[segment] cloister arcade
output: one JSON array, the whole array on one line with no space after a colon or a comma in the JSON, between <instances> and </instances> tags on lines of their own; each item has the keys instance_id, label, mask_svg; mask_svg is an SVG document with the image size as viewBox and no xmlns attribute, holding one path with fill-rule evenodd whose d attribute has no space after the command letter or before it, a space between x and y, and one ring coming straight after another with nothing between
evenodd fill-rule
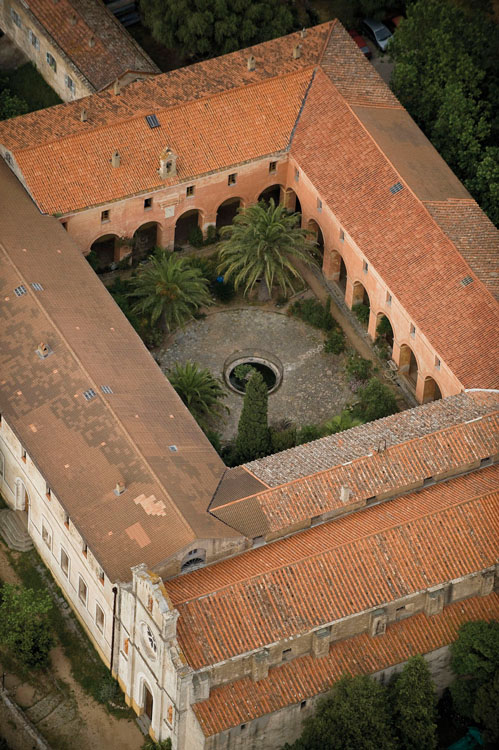
<instances>
[{"instance_id":1,"label":"cloister arcade","mask_svg":"<svg viewBox=\"0 0 499 750\"><path fill-rule=\"evenodd\" d=\"M189 242L189 238L192 232L201 227L202 216L200 211L197 209L191 209L180 215L175 224L174 247L185 245Z\"/></svg>"},{"instance_id":2,"label":"cloister arcade","mask_svg":"<svg viewBox=\"0 0 499 750\"><path fill-rule=\"evenodd\" d=\"M218 208L216 218L216 228L219 229L225 226L229 226L237 214L238 210L243 204L242 198L237 197L226 199Z\"/></svg>"}]
</instances>

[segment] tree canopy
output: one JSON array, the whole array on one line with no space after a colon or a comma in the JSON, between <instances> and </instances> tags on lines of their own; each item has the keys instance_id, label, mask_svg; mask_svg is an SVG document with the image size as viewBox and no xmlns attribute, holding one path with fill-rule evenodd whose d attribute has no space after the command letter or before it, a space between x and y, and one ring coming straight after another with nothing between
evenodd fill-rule
<instances>
[{"instance_id":1,"label":"tree canopy","mask_svg":"<svg viewBox=\"0 0 499 750\"><path fill-rule=\"evenodd\" d=\"M264 201L250 205L238 213L231 226L224 227L221 231L222 240L219 253L219 271L228 279L232 280L235 288L243 287L245 294L251 291L259 279L263 279L270 292L275 282L280 287L283 293L294 290L294 284L301 276L296 267L296 261L312 262L307 251L313 244L309 238L309 232L299 227L300 215L289 213L283 204L276 205L272 197L268 203Z\"/></svg>"},{"instance_id":2,"label":"tree canopy","mask_svg":"<svg viewBox=\"0 0 499 750\"><path fill-rule=\"evenodd\" d=\"M390 43L389 52L396 62L392 77L392 87L397 96L494 223L499 224L499 131L499 121L496 115L499 104L499 31L488 15L476 7L470 10L448 0L418 0L407 5L407 17L402 23Z\"/></svg>"},{"instance_id":3,"label":"tree canopy","mask_svg":"<svg viewBox=\"0 0 499 750\"><path fill-rule=\"evenodd\" d=\"M173 387L196 420L203 428L207 429L211 421L216 417L220 417L224 410L228 410L221 402L227 395L218 381L207 368L201 368L196 364L188 361L183 365L177 363L168 372L168 378Z\"/></svg>"},{"instance_id":4,"label":"tree canopy","mask_svg":"<svg viewBox=\"0 0 499 750\"><path fill-rule=\"evenodd\" d=\"M239 462L244 462L268 455L271 449L271 438L268 423L268 389L260 372L255 369L247 383L242 411L239 422L236 443L236 448Z\"/></svg>"},{"instance_id":5,"label":"tree canopy","mask_svg":"<svg viewBox=\"0 0 499 750\"><path fill-rule=\"evenodd\" d=\"M48 615L53 603L46 592L39 592L16 585L6 583L0 590L0 643L4 644L22 663L31 668L44 667L48 664L49 652L54 642L49 624Z\"/></svg>"},{"instance_id":6,"label":"tree canopy","mask_svg":"<svg viewBox=\"0 0 499 750\"><path fill-rule=\"evenodd\" d=\"M409 659L392 686L394 726L399 739L398 749L403 750L434 750L437 746L436 729L436 698L434 686L427 663L421 655L415 655Z\"/></svg>"},{"instance_id":7,"label":"tree canopy","mask_svg":"<svg viewBox=\"0 0 499 750\"><path fill-rule=\"evenodd\" d=\"M287 34L292 30L294 22L291 3L287 0L278 0L274 2L258 0L140 0L140 8L145 23L150 29L154 38L160 43L168 47L180 47L187 57L209 57L223 54L261 42Z\"/></svg>"}]
</instances>

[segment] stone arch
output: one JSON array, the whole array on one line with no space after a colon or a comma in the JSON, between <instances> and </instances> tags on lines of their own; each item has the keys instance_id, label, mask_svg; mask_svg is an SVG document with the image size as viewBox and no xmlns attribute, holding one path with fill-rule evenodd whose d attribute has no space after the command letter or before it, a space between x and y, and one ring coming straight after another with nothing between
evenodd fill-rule
<instances>
[{"instance_id":1,"label":"stone arch","mask_svg":"<svg viewBox=\"0 0 499 750\"><path fill-rule=\"evenodd\" d=\"M424 380L423 389L423 393L422 402L425 403L432 401L438 400L442 398L442 394L438 384L433 377L427 376Z\"/></svg>"},{"instance_id":2,"label":"stone arch","mask_svg":"<svg viewBox=\"0 0 499 750\"><path fill-rule=\"evenodd\" d=\"M273 184L264 189L259 195L256 202L264 201L269 202L272 197L276 205L282 202L283 190L282 185L278 184Z\"/></svg>"},{"instance_id":3,"label":"stone arch","mask_svg":"<svg viewBox=\"0 0 499 750\"><path fill-rule=\"evenodd\" d=\"M133 235L132 256L134 261L140 260L149 255L158 244L160 225L158 222L150 221L139 226L135 231Z\"/></svg>"},{"instance_id":4,"label":"stone arch","mask_svg":"<svg viewBox=\"0 0 499 750\"><path fill-rule=\"evenodd\" d=\"M189 571L205 563L206 559L206 550L201 548L196 548L191 550L186 554L181 563L181 573Z\"/></svg>"},{"instance_id":5,"label":"stone arch","mask_svg":"<svg viewBox=\"0 0 499 750\"><path fill-rule=\"evenodd\" d=\"M310 219L307 224L307 229L311 232L316 243L312 252L313 254L322 265L324 258L324 239L322 231L320 225L314 219Z\"/></svg>"},{"instance_id":6,"label":"stone arch","mask_svg":"<svg viewBox=\"0 0 499 750\"><path fill-rule=\"evenodd\" d=\"M90 252L95 253L96 259L96 266L97 270L101 270L109 266L117 259L117 255L119 244L119 237L114 234L106 234L97 238L92 244L90 248Z\"/></svg>"},{"instance_id":7,"label":"stone arch","mask_svg":"<svg viewBox=\"0 0 499 750\"><path fill-rule=\"evenodd\" d=\"M154 696L153 691L148 681L144 675L141 674L139 684L139 705L141 710L141 714L150 725L152 724L154 713Z\"/></svg>"},{"instance_id":8,"label":"stone arch","mask_svg":"<svg viewBox=\"0 0 499 750\"><path fill-rule=\"evenodd\" d=\"M343 295L345 295L348 277L348 273L346 265L342 256L337 251L333 251L339 256L339 267L337 283L340 288L343 291Z\"/></svg>"},{"instance_id":9,"label":"stone arch","mask_svg":"<svg viewBox=\"0 0 499 750\"><path fill-rule=\"evenodd\" d=\"M29 513L30 502L30 498L23 480L18 477L15 483L15 500L16 510L24 511Z\"/></svg>"},{"instance_id":10,"label":"stone arch","mask_svg":"<svg viewBox=\"0 0 499 750\"><path fill-rule=\"evenodd\" d=\"M400 348L399 362L398 365L399 371L407 380L415 391L419 368L416 356L409 345L403 343Z\"/></svg>"},{"instance_id":11,"label":"stone arch","mask_svg":"<svg viewBox=\"0 0 499 750\"><path fill-rule=\"evenodd\" d=\"M243 205L242 199L238 197L231 197L222 202L217 209L216 220L216 228L219 229L225 226L231 225L233 220L237 214L238 209Z\"/></svg>"},{"instance_id":12,"label":"stone arch","mask_svg":"<svg viewBox=\"0 0 499 750\"><path fill-rule=\"evenodd\" d=\"M370 316L370 299L367 291L362 282L357 281L353 283L352 300L352 309L363 326L368 327Z\"/></svg>"},{"instance_id":13,"label":"stone arch","mask_svg":"<svg viewBox=\"0 0 499 750\"><path fill-rule=\"evenodd\" d=\"M284 192L284 198L283 202L289 212L302 214L302 210L300 201L295 191L291 188L287 188Z\"/></svg>"},{"instance_id":14,"label":"stone arch","mask_svg":"<svg viewBox=\"0 0 499 750\"><path fill-rule=\"evenodd\" d=\"M181 247L189 243L189 238L192 232L197 228L201 229L202 225L202 215L200 209L190 209L179 216L176 222L175 226L174 247Z\"/></svg>"},{"instance_id":15,"label":"stone arch","mask_svg":"<svg viewBox=\"0 0 499 750\"><path fill-rule=\"evenodd\" d=\"M394 339L394 334L393 327L391 321L384 311L382 311L377 314L376 319L376 340L382 339L391 347L393 347Z\"/></svg>"}]
</instances>

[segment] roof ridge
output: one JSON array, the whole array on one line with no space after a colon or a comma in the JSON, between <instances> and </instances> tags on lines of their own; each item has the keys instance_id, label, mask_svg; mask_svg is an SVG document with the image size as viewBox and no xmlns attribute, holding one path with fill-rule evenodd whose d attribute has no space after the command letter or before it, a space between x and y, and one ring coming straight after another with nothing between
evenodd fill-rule
<instances>
[{"instance_id":1,"label":"roof ridge","mask_svg":"<svg viewBox=\"0 0 499 750\"><path fill-rule=\"evenodd\" d=\"M269 486L269 488L245 497L236 499L216 507L216 510L229 506L252 497L257 497L267 493L287 487L301 481L314 478L328 473L337 468L346 465L343 463L338 463L327 468L301 476L286 482L273 486ZM462 421L455 424L444 427L421 436L413 437L408 440L392 444L385 449L383 453L399 448L402 446L407 446L417 441L424 440L433 436L440 435L447 431L455 429L471 422L480 421L488 417L492 417L499 414L499 409L490 412L475 419ZM357 457L348 462L348 465L363 461L374 456L373 453L368 453ZM342 432L346 433L363 425L358 425ZM254 475L259 481L263 481L256 474ZM372 442L376 442L375 437ZM338 435L343 433L335 433ZM325 438L318 438L320 440ZM293 448L288 450L294 450Z\"/></svg>"},{"instance_id":2,"label":"roof ridge","mask_svg":"<svg viewBox=\"0 0 499 750\"><path fill-rule=\"evenodd\" d=\"M3 244L0 239L0 246L10 265L25 284L29 294L29 299L33 300L42 314L56 332L65 346L70 355L76 362L78 366L88 379L89 383L99 395L100 388L69 343L66 337L40 301L32 291L29 283L12 258ZM188 530L195 536L196 535L191 525L187 520L171 497L170 494L157 474L151 466L149 462L130 435L124 424L108 401L104 399L101 394L100 399L106 409L111 413L112 417L121 430L127 442L131 447L133 452L138 455L154 480L159 486L175 512Z\"/></svg>"},{"instance_id":3,"label":"roof ridge","mask_svg":"<svg viewBox=\"0 0 499 750\"><path fill-rule=\"evenodd\" d=\"M410 519L388 525L354 539L348 539L332 546L323 547L319 550L303 556L296 560L289 562L285 561L268 568L263 571L231 581L219 587L214 588L199 594L181 599L174 598L176 607L181 604L208 596L215 591L219 592L227 589L242 582L257 579L287 567L292 568L314 558L317 558L334 550L338 550L361 540L367 540L380 534L384 534L389 531L434 515L446 512L452 508L458 508L481 499L485 499L496 496L499 500L499 489L492 489L480 494L465 498L456 502L451 502L444 506L437 509L433 509L414 516ZM358 510L357 514L367 513L372 509L369 507ZM344 517L337 519L333 519L329 522L333 524L335 520L340 521L346 519ZM432 491L435 487L425 488L422 492ZM243 555L253 551L247 550ZM312 529L308 528L302 531L309 531ZM285 541L281 539L275 541L280 542Z\"/></svg>"}]
</instances>

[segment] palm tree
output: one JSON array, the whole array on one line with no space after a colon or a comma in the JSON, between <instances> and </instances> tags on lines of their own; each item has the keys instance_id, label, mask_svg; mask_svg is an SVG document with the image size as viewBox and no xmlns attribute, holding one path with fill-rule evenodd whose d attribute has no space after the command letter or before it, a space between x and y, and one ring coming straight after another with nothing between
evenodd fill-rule
<instances>
[{"instance_id":1,"label":"palm tree","mask_svg":"<svg viewBox=\"0 0 499 750\"><path fill-rule=\"evenodd\" d=\"M363 424L363 420L352 415L352 414L348 409L344 409L340 414L335 416L323 424L328 435L344 431Z\"/></svg>"},{"instance_id":2,"label":"palm tree","mask_svg":"<svg viewBox=\"0 0 499 750\"><path fill-rule=\"evenodd\" d=\"M184 365L177 363L168 371L167 376L171 384L189 410L201 427L208 428L210 419L221 416L223 411L230 411L221 402L227 395L220 383L211 373L208 369L202 369L195 363L188 361Z\"/></svg>"},{"instance_id":3,"label":"palm tree","mask_svg":"<svg viewBox=\"0 0 499 750\"><path fill-rule=\"evenodd\" d=\"M129 296L135 299L131 312L144 314L150 317L151 327L159 321L163 330L170 331L186 322L199 307L211 304L208 288L208 281L204 278L201 270L191 266L188 259L169 254L160 249L156 254L150 256L150 264L141 271L136 279L132 280Z\"/></svg>"},{"instance_id":4,"label":"palm tree","mask_svg":"<svg viewBox=\"0 0 499 750\"><path fill-rule=\"evenodd\" d=\"M223 227L220 232L222 239L219 252L219 272L224 274L225 280L232 279L235 288L244 287L244 294L250 293L258 279L263 279L270 292L275 281L285 295L287 290L294 291L294 281L301 276L295 265L296 260L312 263L308 251L314 244L309 238L310 233L306 230L299 228L300 215L289 213L283 204L276 205L272 198L268 203L264 201L249 206L238 213L231 226Z\"/></svg>"}]
</instances>

